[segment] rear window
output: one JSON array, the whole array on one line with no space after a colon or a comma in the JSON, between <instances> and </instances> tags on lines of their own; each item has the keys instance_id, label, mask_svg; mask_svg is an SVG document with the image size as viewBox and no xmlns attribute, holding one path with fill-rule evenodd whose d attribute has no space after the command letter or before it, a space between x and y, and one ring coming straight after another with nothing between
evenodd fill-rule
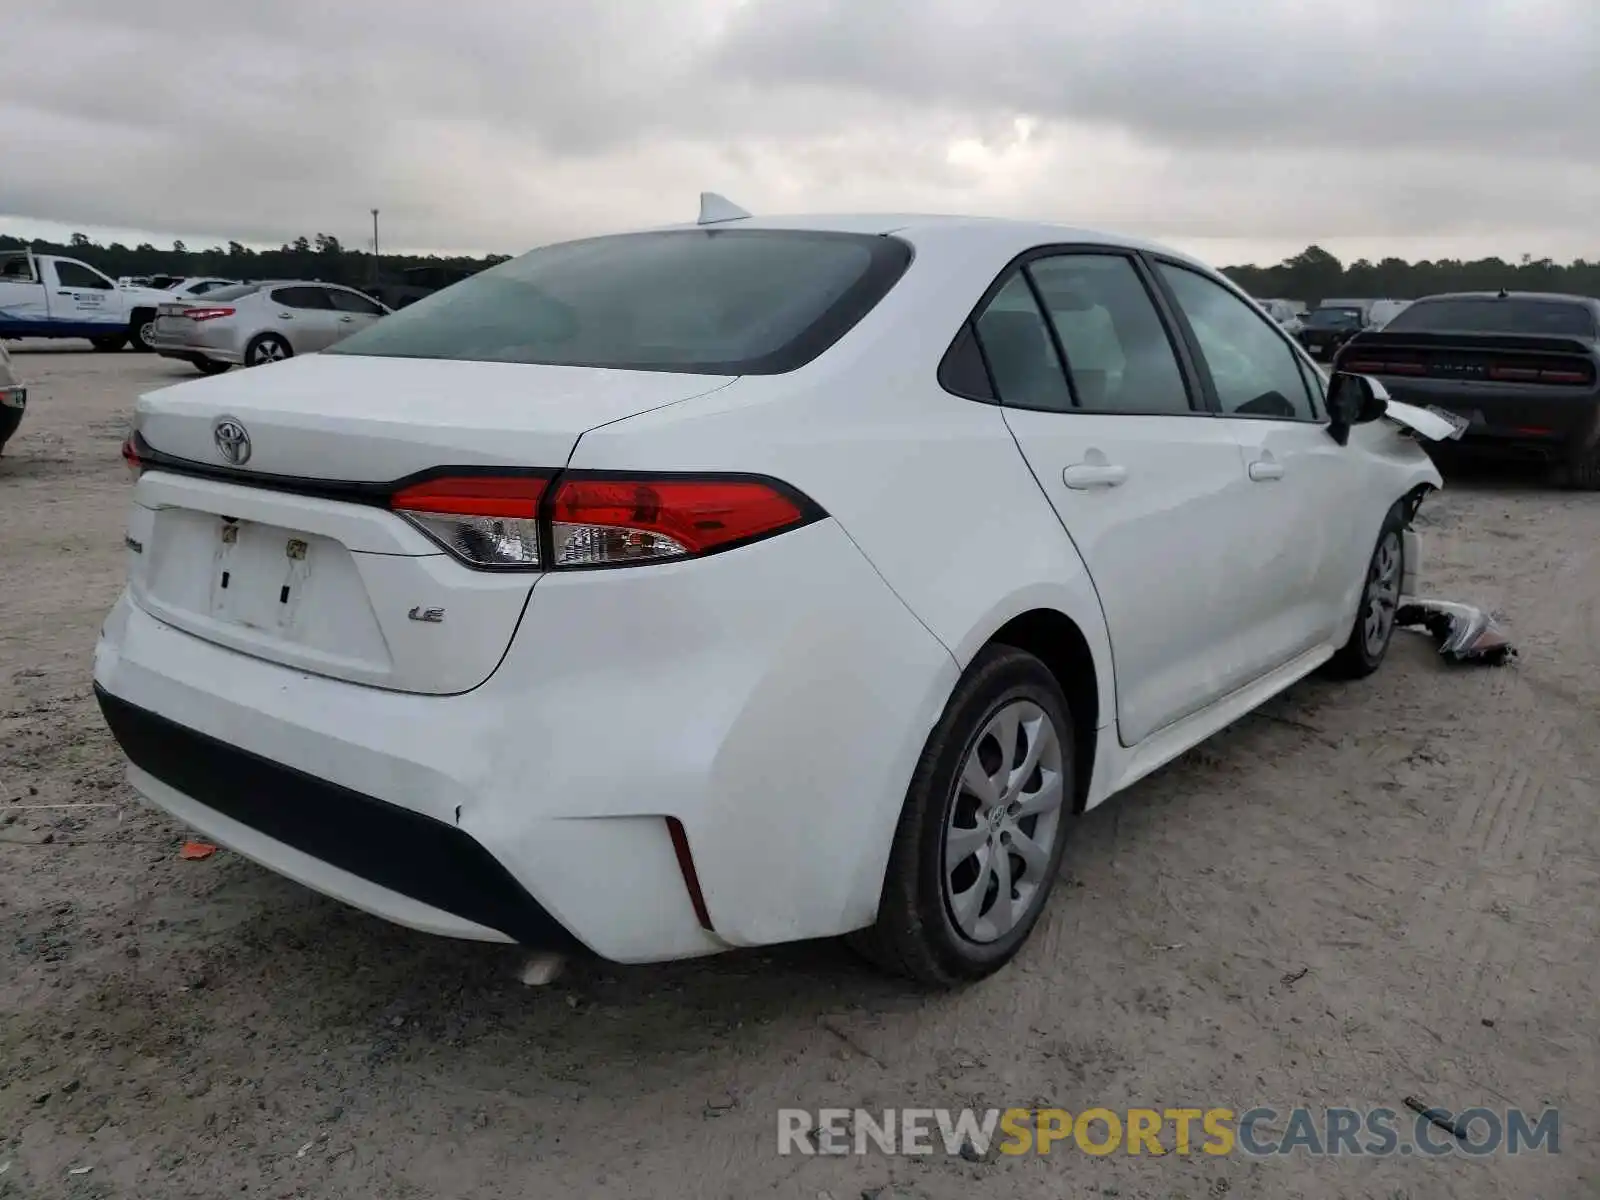
<instances>
[{"instance_id":1,"label":"rear window","mask_svg":"<svg viewBox=\"0 0 1600 1200\"><path fill-rule=\"evenodd\" d=\"M1342 329L1359 327L1364 319L1360 309L1342 308L1320 308L1312 312L1306 320L1305 324L1312 328Z\"/></svg>"},{"instance_id":2,"label":"rear window","mask_svg":"<svg viewBox=\"0 0 1600 1200\"><path fill-rule=\"evenodd\" d=\"M1557 336L1596 337L1596 323L1589 306L1569 301L1485 297L1417 301L1398 314L1384 327L1387 332L1459 332Z\"/></svg>"},{"instance_id":3,"label":"rear window","mask_svg":"<svg viewBox=\"0 0 1600 1200\"><path fill-rule=\"evenodd\" d=\"M859 322L897 282L912 258L909 245L891 237L813 231L726 229L670 231L607 236L544 247L468 278L338 343L328 354L491 361L733 375L779 373L796 369L818 356Z\"/></svg>"},{"instance_id":4,"label":"rear window","mask_svg":"<svg viewBox=\"0 0 1600 1200\"><path fill-rule=\"evenodd\" d=\"M262 284L240 284L217 287L204 292L208 300L222 301L239 299L257 292L265 285Z\"/></svg>"}]
</instances>

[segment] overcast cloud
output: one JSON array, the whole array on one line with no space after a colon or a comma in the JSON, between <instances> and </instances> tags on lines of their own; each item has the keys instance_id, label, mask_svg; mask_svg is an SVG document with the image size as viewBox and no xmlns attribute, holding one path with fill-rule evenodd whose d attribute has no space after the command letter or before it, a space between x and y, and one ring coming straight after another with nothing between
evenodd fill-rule
<instances>
[{"instance_id":1,"label":"overcast cloud","mask_svg":"<svg viewBox=\"0 0 1600 1200\"><path fill-rule=\"evenodd\" d=\"M378 205L386 248L514 252L561 237L691 218L699 190L719 190L755 212L882 210L1010 214L1132 231L1174 242L1219 261L1272 261L1315 241L1346 255L1600 255L1600 0L536 0L226 0L56 0L44 7L7 2L0 90L0 231L47 232L70 228L146 231L163 241L275 243L321 230L362 245Z\"/></svg>"}]
</instances>

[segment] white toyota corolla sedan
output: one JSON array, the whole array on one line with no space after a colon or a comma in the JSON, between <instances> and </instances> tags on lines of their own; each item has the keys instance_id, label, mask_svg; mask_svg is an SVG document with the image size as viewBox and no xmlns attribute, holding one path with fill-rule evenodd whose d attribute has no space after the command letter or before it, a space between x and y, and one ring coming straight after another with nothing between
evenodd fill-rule
<instances>
[{"instance_id":1,"label":"white toyota corolla sedan","mask_svg":"<svg viewBox=\"0 0 1600 1200\"><path fill-rule=\"evenodd\" d=\"M423 300L329 350L264 371L183 383L142 397L125 455L137 477L127 535L128 580L96 650L95 691L139 793L207 836L310 887L417 930L639 963L844 933L886 967L942 987L989 975L1018 952L1045 908L1074 819L1319 667L1350 679L1378 668L1418 561L1412 514L1440 478L1416 436L1444 437L1451 426L1354 375L1326 379L1276 323L1215 271L1161 246L1067 228L993 220L868 216L758 220L713 201L699 224L546 246Z\"/></svg>"}]
</instances>

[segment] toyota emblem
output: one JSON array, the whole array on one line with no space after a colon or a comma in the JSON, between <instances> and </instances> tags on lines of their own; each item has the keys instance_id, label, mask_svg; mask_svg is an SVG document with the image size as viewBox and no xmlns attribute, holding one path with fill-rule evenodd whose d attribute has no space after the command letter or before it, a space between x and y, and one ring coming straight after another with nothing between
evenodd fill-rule
<instances>
[{"instance_id":1,"label":"toyota emblem","mask_svg":"<svg viewBox=\"0 0 1600 1200\"><path fill-rule=\"evenodd\" d=\"M221 456L229 463L236 466L245 464L249 460L252 450L251 442L247 431L239 421L230 417L223 417L216 421L213 428L213 438Z\"/></svg>"}]
</instances>

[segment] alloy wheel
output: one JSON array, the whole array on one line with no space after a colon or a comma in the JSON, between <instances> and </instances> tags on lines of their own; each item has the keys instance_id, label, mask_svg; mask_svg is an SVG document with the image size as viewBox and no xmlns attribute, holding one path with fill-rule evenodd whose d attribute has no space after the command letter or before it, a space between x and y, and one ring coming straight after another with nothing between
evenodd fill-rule
<instances>
[{"instance_id":1,"label":"alloy wheel","mask_svg":"<svg viewBox=\"0 0 1600 1200\"><path fill-rule=\"evenodd\" d=\"M1402 551L1399 533L1389 529L1384 534L1375 551L1369 567L1363 610L1363 636L1365 649L1369 655L1376 656L1384 651L1391 633L1400 595Z\"/></svg>"},{"instance_id":2,"label":"alloy wheel","mask_svg":"<svg viewBox=\"0 0 1600 1200\"><path fill-rule=\"evenodd\" d=\"M1065 787L1061 738L1048 714L1030 700L1012 700L992 713L971 746L948 813L943 842L942 880L945 904L956 929L971 941L985 943L999 940L1025 920L1048 889L1044 885L1060 830Z\"/></svg>"}]
</instances>

